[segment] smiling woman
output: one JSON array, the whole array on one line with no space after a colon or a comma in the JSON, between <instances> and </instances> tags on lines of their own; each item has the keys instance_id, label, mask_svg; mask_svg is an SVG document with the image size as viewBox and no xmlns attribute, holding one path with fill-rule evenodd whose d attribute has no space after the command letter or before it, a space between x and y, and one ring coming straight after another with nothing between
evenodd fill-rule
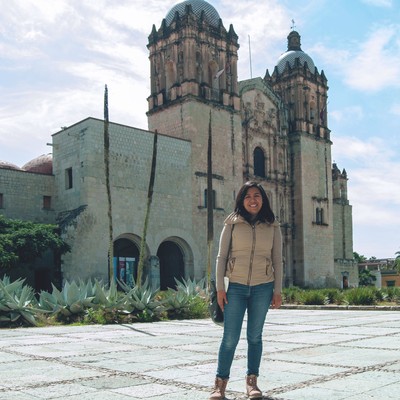
<instances>
[{"instance_id":1,"label":"smiling woman","mask_svg":"<svg viewBox=\"0 0 400 400\"><path fill-rule=\"evenodd\" d=\"M214 388L209 400L220 400L224 398L236 347L239 341L244 315L247 310L247 332L248 352L246 386L247 395L250 399L261 398L262 394L257 384L262 353L262 333L265 319L270 305L274 308L279 308L282 303L282 241L280 227L276 221L267 196L262 186L258 183L248 181L241 187L236 198L235 209L225 220L220 239L216 270L216 280L218 304L224 313L224 331L218 357L218 364ZM225 290L225 278L229 279L228 291Z\"/></svg>"},{"instance_id":2,"label":"smiling woman","mask_svg":"<svg viewBox=\"0 0 400 400\"><path fill-rule=\"evenodd\" d=\"M255 187L250 187L252 188L249 188L243 202L245 210L253 217L256 217L260 210L261 210L262 204L262 197L259 189Z\"/></svg>"}]
</instances>

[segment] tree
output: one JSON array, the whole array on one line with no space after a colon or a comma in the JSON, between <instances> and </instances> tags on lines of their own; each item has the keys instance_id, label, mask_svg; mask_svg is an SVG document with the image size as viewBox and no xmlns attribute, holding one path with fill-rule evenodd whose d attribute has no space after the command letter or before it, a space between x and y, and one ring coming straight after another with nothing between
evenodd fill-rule
<instances>
[{"instance_id":1,"label":"tree","mask_svg":"<svg viewBox=\"0 0 400 400\"><path fill-rule=\"evenodd\" d=\"M56 251L63 254L70 250L69 245L60 237L57 225L36 223L27 221L8 219L0 214L0 270L6 270L21 263L33 262L37 258L41 257L45 251L50 250Z\"/></svg>"},{"instance_id":2,"label":"tree","mask_svg":"<svg viewBox=\"0 0 400 400\"><path fill-rule=\"evenodd\" d=\"M142 284L142 278L144 265L144 261L146 240L148 225L150 214L151 205L153 197L155 177L156 170L157 154L157 147L158 133L156 129L154 133L153 145L152 162L151 167L147 201L145 218L142 237L141 241L139 259L137 273L137 286L140 288Z\"/></svg>"},{"instance_id":3,"label":"tree","mask_svg":"<svg viewBox=\"0 0 400 400\"><path fill-rule=\"evenodd\" d=\"M359 285L362 286L374 286L374 282L376 281L376 277L375 275L371 273L371 271L367 269L363 269L363 270L359 272Z\"/></svg>"},{"instance_id":4,"label":"tree","mask_svg":"<svg viewBox=\"0 0 400 400\"><path fill-rule=\"evenodd\" d=\"M108 227L109 241L109 261L108 265L110 285L113 278L113 230L112 207L111 187L110 178L110 147L109 124L108 97L108 90L107 85L105 85L104 100L104 159L105 169L106 185L108 210L107 212L109 229Z\"/></svg>"},{"instance_id":5,"label":"tree","mask_svg":"<svg viewBox=\"0 0 400 400\"><path fill-rule=\"evenodd\" d=\"M361 255L356 252L353 252L353 256L356 262L359 263L364 262L368 259L363 255Z\"/></svg>"},{"instance_id":6,"label":"tree","mask_svg":"<svg viewBox=\"0 0 400 400\"><path fill-rule=\"evenodd\" d=\"M395 270L399 273L400 273L400 251L395 252L396 256L393 266Z\"/></svg>"}]
</instances>

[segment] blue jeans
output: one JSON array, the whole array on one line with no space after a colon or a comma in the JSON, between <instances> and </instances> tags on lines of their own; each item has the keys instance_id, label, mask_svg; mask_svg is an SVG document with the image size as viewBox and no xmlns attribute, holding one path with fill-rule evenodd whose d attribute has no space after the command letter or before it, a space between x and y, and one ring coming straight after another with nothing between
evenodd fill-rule
<instances>
[{"instance_id":1,"label":"blue jeans","mask_svg":"<svg viewBox=\"0 0 400 400\"><path fill-rule=\"evenodd\" d=\"M224 312L224 330L218 356L217 378L228 379L236 348L240 338L242 325L245 313L247 308L247 339L248 345L247 368L247 375L253 374L258 376L262 353L262 333L266 315L272 300L274 284L274 282L253 286L249 286L236 283L230 283L227 293L228 304L225 305Z\"/></svg>"}]
</instances>

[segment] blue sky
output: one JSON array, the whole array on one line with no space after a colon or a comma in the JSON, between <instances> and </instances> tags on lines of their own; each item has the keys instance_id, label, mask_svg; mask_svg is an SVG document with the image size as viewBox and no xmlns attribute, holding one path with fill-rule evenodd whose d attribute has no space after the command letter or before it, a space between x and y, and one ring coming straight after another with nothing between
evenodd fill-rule
<instances>
[{"instance_id":1,"label":"blue sky","mask_svg":"<svg viewBox=\"0 0 400 400\"><path fill-rule=\"evenodd\" d=\"M294 20L296 30L300 33L302 49L312 58L319 71L324 70L329 86L328 125L331 131L333 161L348 173L348 196L353 209L354 251L369 257L394 257L400 245L400 0L218 0L209 0L219 13L226 28L232 23L239 38L239 80L265 75L266 68L272 73L277 59L287 48L287 38ZM149 92L149 64L146 43L154 23L158 29L162 20L176 1L164 0L8 0L3 2L0 17L0 160L11 162L21 167L33 158L51 151L51 135L60 129L88 117L103 118L103 85L108 84L111 121L147 129L146 109ZM249 36L251 44L251 71L249 59Z\"/></svg>"}]
</instances>

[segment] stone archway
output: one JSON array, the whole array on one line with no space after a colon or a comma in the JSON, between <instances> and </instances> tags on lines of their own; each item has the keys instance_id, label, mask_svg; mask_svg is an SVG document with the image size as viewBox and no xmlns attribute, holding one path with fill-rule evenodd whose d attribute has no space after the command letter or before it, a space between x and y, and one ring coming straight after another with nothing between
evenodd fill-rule
<instances>
[{"instance_id":1,"label":"stone archway","mask_svg":"<svg viewBox=\"0 0 400 400\"><path fill-rule=\"evenodd\" d=\"M176 284L175 279L180 280L185 277L185 271L184 258L183 253L181 249L175 242L171 241L164 241L159 247L157 254L160 264L160 290L167 290L167 288L176 288Z\"/></svg>"},{"instance_id":2,"label":"stone archway","mask_svg":"<svg viewBox=\"0 0 400 400\"><path fill-rule=\"evenodd\" d=\"M124 282L130 286L132 286L134 281L136 281L137 277L137 267L139 259L140 250L138 244L133 240L129 239L126 237L120 237L114 241L113 248L113 254L114 258L113 262L114 268L114 278Z\"/></svg>"}]
</instances>

